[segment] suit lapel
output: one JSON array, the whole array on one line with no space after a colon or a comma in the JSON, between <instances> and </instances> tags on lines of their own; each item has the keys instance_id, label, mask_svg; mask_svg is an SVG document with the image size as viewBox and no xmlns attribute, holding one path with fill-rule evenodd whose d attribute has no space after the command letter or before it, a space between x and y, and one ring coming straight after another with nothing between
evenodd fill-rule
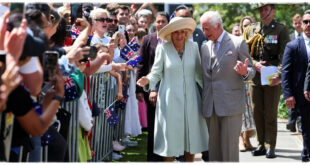
<instances>
[{"instance_id":1,"label":"suit lapel","mask_svg":"<svg viewBox=\"0 0 310 165\"><path fill-rule=\"evenodd\" d=\"M305 46L305 42L303 37L300 37L299 39L298 37L299 43L298 43L300 47L300 53L301 55L303 60L302 61L303 63L306 67L307 69L308 62L308 58L307 51Z\"/></svg>"},{"instance_id":2,"label":"suit lapel","mask_svg":"<svg viewBox=\"0 0 310 165\"><path fill-rule=\"evenodd\" d=\"M220 44L220 45L219 49L217 53L217 57L215 61L215 63L217 64L213 65L213 69L217 66L219 66L220 62L222 59L226 51L230 49L229 44L226 44L230 41L230 37L229 37L227 32L226 31Z\"/></svg>"}]
</instances>

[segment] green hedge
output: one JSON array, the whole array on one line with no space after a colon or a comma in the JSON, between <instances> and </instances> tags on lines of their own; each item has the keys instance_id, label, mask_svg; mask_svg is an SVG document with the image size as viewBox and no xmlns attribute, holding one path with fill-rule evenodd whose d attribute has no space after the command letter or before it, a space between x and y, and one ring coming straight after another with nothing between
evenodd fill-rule
<instances>
[{"instance_id":1,"label":"green hedge","mask_svg":"<svg viewBox=\"0 0 310 165\"><path fill-rule=\"evenodd\" d=\"M278 118L287 119L288 119L288 109L286 105L285 106L285 101L283 97L283 94L281 94L279 103L278 108Z\"/></svg>"}]
</instances>

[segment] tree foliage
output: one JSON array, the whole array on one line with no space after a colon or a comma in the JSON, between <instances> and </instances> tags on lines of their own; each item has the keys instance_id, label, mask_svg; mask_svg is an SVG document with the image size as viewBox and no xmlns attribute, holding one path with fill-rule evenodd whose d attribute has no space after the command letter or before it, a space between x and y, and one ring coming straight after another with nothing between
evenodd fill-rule
<instances>
[{"instance_id":1,"label":"tree foliage","mask_svg":"<svg viewBox=\"0 0 310 165\"><path fill-rule=\"evenodd\" d=\"M258 11L253 10L257 4L251 3L216 3L218 4L210 3L199 3L201 4L196 3L198 4L194 4L194 11L193 15L198 25L200 22L199 20L201 15L205 12L210 10L213 11L218 11L222 17L224 29L230 33L235 23L240 23L240 21L244 16L248 15L253 17L256 21L260 21L259 15ZM288 26L290 32L293 32L292 21L292 17L296 14L298 13L302 15L305 10L310 9L310 5L306 3L301 3L297 4L277 4L276 6L276 10L275 19L280 22Z\"/></svg>"}]
</instances>

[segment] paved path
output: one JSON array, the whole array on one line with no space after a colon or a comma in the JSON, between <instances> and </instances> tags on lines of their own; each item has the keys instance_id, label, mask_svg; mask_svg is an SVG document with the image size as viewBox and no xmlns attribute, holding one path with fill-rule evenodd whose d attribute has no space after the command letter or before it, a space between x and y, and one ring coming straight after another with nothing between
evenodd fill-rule
<instances>
[{"instance_id":1,"label":"paved path","mask_svg":"<svg viewBox=\"0 0 310 165\"><path fill-rule=\"evenodd\" d=\"M302 141L300 135L300 134L289 132L286 128L286 122L282 120L278 120L278 133L277 140L276 153L277 157L274 159L268 159L264 157L266 156L255 156L257 157L252 156L250 151L244 152L239 152L240 160L240 162L297 162L301 162L301 158L300 155L302 148ZM197 154L195 157L195 161L199 162L203 161L201 159L201 154ZM251 140L253 146L257 146L256 137L252 137Z\"/></svg>"}]
</instances>

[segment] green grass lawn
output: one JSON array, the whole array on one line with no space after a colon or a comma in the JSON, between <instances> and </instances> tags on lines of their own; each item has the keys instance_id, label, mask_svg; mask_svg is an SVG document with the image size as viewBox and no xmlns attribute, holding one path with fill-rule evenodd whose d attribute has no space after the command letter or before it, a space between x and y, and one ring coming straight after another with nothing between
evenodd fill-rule
<instances>
[{"instance_id":1,"label":"green grass lawn","mask_svg":"<svg viewBox=\"0 0 310 165\"><path fill-rule=\"evenodd\" d=\"M138 143L138 145L134 147L126 147L126 149L124 151L120 152L123 157L123 158L117 161L112 161L115 162L146 162L147 160L147 136L148 134L145 130L142 134L136 137L132 138L129 139L132 140L139 142Z\"/></svg>"}]
</instances>

